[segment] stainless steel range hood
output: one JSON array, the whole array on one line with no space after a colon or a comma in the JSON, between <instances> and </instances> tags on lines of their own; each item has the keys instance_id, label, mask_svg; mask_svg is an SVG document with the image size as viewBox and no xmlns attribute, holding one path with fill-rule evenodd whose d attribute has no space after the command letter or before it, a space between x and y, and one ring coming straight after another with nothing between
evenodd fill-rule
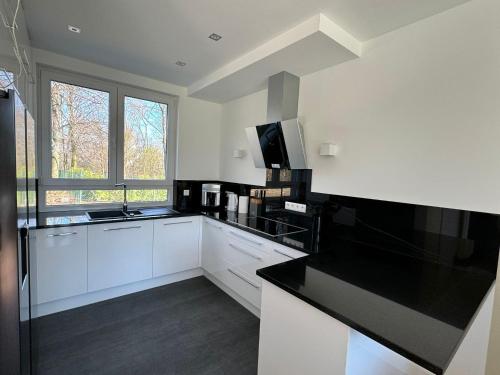
<instances>
[{"instance_id":1,"label":"stainless steel range hood","mask_svg":"<svg viewBox=\"0 0 500 375\"><path fill-rule=\"evenodd\" d=\"M286 72L281 72L269 78L268 85L267 124L245 128L250 146L250 150L256 167L261 168L300 169L306 169L307 166L302 128L297 119L298 98L300 78Z\"/></svg>"}]
</instances>

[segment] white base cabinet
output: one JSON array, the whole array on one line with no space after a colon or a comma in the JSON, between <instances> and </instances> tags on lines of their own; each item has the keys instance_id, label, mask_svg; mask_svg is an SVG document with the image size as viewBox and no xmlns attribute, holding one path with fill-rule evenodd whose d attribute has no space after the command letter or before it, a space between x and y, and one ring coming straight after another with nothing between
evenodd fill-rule
<instances>
[{"instance_id":1,"label":"white base cabinet","mask_svg":"<svg viewBox=\"0 0 500 375\"><path fill-rule=\"evenodd\" d=\"M302 375L306 374L323 375L345 375L346 362L349 340L349 327L270 283L264 281L263 290L259 342L258 375Z\"/></svg>"},{"instance_id":2,"label":"white base cabinet","mask_svg":"<svg viewBox=\"0 0 500 375\"><path fill-rule=\"evenodd\" d=\"M31 242L32 300L40 316L133 292L166 284L202 274L200 247L201 218L197 216L159 219L139 220L33 230L30 237Z\"/></svg>"},{"instance_id":3,"label":"white base cabinet","mask_svg":"<svg viewBox=\"0 0 500 375\"><path fill-rule=\"evenodd\" d=\"M87 293L87 226L61 228L45 229L33 231L30 240L34 242L31 248L32 290L33 304L39 304Z\"/></svg>"},{"instance_id":4,"label":"white base cabinet","mask_svg":"<svg viewBox=\"0 0 500 375\"><path fill-rule=\"evenodd\" d=\"M182 218L163 219L154 221L153 260L153 277L157 277L192 269L200 266L199 234L200 230L199 221L200 217L180 217Z\"/></svg>"},{"instance_id":5,"label":"white base cabinet","mask_svg":"<svg viewBox=\"0 0 500 375\"><path fill-rule=\"evenodd\" d=\"M39 305L40 315L83 305L125 293L159 285L164 281L182 279L194 271L193 275L201 275L202 269L234 296L238 296L253 313L260 310L262 280L256 274L257 269L307 255L300 252L215 220L197 216L144 220L138 220L46 229L34 231L35 243L32 260L34 303Z\"/></svg>"},{"instance_id":6,"label":"white base cabinet","mask_svg":"<svg viewBox=\"0 0 500 375\"><path fill-rule=\"evenodd\" d=\"M261 289L262 279L256 275L256 271L261 268L308 255L302 252L294 250L250 233L208 218L204 218L202 228L202 265L203 269L248 302L259 311L260 310L261 300Z\"/></svg>"},{"instance_id":7,"label":"white base cabinet","mask_svg":"<svg viewBox=\"0 0 500 375\"><path fill-rule=\"evenodd\" d=\"M211 274L215 274L225 268L222 256L223 249L228 245L223 231L223 225L217 221L204 219L202 227L201 256L203 269Z\"/></svg>"},{"instance_id":8,"label":"white base cabinet","mask_svg":"<svg viewBox=\"0 0 500 375\"><path fill-rule=\"evenodd\" d=\"M153 220L146 220L142 221L135 221L94 225L88 226L88 291L90 292L126 284L147 279L152 277L152 260L153 226Z\"/></svg>"}]
</instances>

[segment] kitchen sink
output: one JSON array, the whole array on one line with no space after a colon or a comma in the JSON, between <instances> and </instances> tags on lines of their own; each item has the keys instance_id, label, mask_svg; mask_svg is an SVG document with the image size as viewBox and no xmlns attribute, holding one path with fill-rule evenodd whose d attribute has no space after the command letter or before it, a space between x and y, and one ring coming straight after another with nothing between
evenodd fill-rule
<instances>
[{"instance_id":1,"label":"kitchen sink","mask_svg":"<svg viewBox=\"0 0 500 375\"><path fill-rule=\"evenodd\" d=\"M127 216L133 217L138 216L144 215L144 213L142 211L138 210L130 210L126 212Z\"/></svg>"},{"instance_id":2,"label":"kitchen sink","mask_svg":"<svg viewBox=\"0 0 500 375\"><path fill-rule=\"evenodd\" d=\"M87 211L86 214L91 221L106 220L133 218L148 217L165 217L179 213L177 211L167 208L145 208L143 209L132 209L125 212L121 210L109 210Z\"/></svg>"},{"instance_id":3,"label":"kitchen sink","mask_svg":"<svg viewBox=\"0 0 500 375\"><path fill-rule=\"evenodd\" d=\"M103 220L114 219L125 218L128 216L121 210L106 210L104 211L88 211L87 214L90 220Z\"/></svg>"}]
</instances>

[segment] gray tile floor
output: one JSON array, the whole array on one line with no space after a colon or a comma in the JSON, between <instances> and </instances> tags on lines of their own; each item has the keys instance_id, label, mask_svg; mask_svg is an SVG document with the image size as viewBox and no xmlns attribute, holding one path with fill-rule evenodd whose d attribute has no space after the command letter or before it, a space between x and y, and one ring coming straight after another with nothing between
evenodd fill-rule
<instances>
[{"instance_id":1,"label":"gray tile floor","mask_svg":"<svg viewBox=\"0 0 500 375\"><path fill-rule=\"evenodd\" d=\"M259 320L203 276L169 285L36 319L33 323L34 353L37 375L69 374L73 375L88 374L123 374L202 375L208 374L253 375L257 374Z\"/></svg>"}]
</instances>

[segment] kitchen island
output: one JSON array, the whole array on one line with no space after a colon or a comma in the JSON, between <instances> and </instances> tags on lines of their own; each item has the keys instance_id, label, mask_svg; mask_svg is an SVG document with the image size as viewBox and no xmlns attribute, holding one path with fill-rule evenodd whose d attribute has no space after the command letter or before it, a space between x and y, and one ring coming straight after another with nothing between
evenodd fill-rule
<instances>
[{"instance_id":1,"label":"kitchen island","mask_svg":"<svg viewBox=\"0 0 500 375\"><path fill-rule=\"evenodd\" d=\"M338 238L329 244L331 250L258 270L258 275L264 279L262 295L259 368L259 374L303 374L307 369L314 374L384 375L393 374L483 374L485 366L492 306L495 275L475 267L458 267L382 250L363 243Z\"/></svg>"}]
</instances>

